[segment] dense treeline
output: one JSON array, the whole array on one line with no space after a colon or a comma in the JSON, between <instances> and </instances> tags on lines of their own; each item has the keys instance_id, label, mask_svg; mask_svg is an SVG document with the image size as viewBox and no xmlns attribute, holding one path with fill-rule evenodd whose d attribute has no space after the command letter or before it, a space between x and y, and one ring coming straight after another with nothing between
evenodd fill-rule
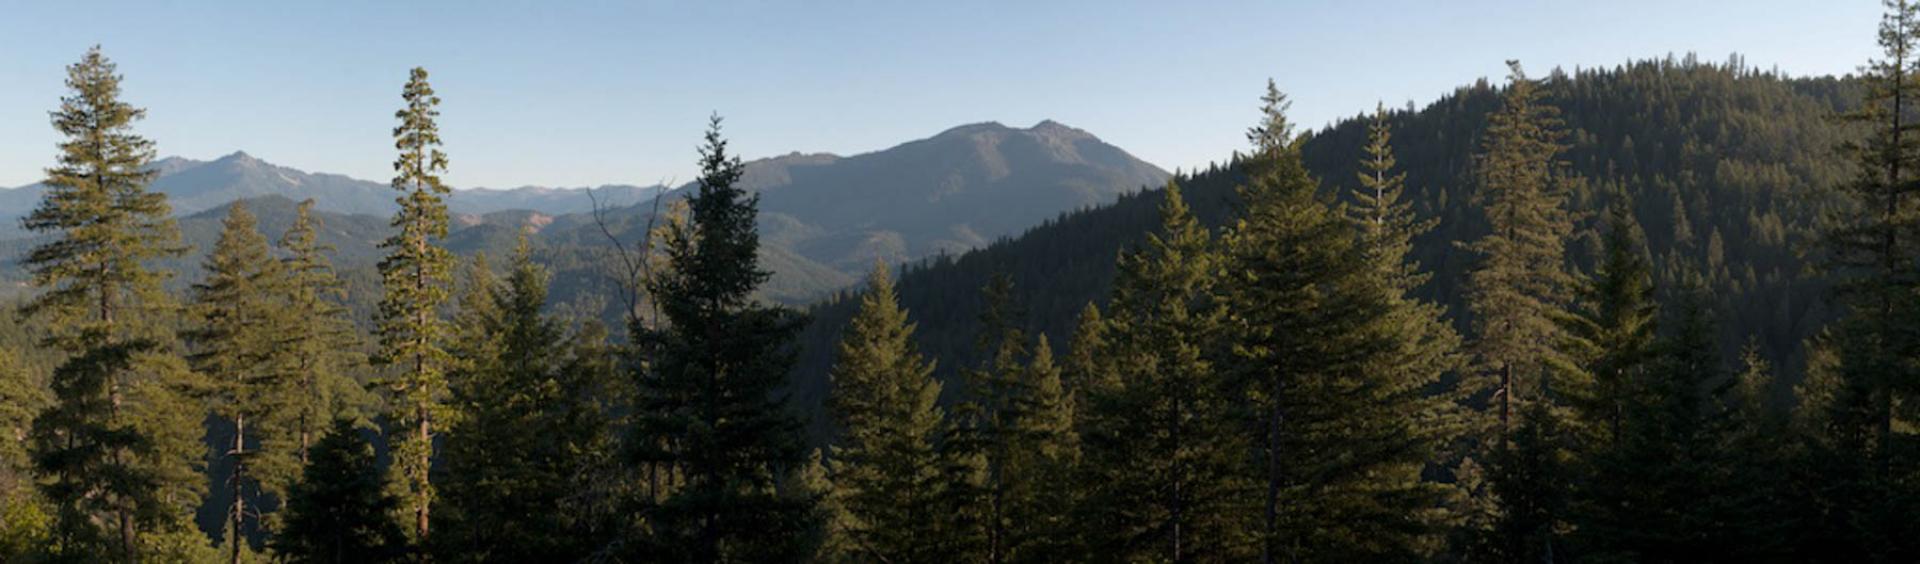
<instances>
[{"instance_id":1,"label":"dense treeline","mask_svg":"<svg viewBox=\"0 0 1920 564\"><path fill-rule=\"evenodd\" d=\"M1920 354L1920 206L1913 195L1920 149L1912 140L1920 10L1893 3L1879 35L1886 54L1855 81L1788 79L1729 64L1666 61L1533 79L1515 62L1505 86L1475 85L1419 113L1384 109L1317 133L1296 133L1285 94L1269 81L1246 151L1220 167L1041 228L1020 242L895 273L877 263L864 288L806 314L755 298L769 279L756 230L757 202L715 116L699 150L701 174L686 198L646 221L640 243L612 254L625 328L551 308L553 275L524 233L504 269L451 251L436 94L424 69L413 69L394 118L396 214L382 251L371 332L359 328L310 204L297 206L287 232L270 238L247 204L231 205L192 286L169 292L167 261L185 252L165 198L147 191L153 145L133 129L145 112L121 100L120 74L96 48L73 66L53 125L64 136L45 199L22 226L39 234L25 263L35 291L15 327L39 344L0 356L0 558L8 562L795 561L1907 561L1920 559L1920 470L1911 423Z\"/></svg>"}]
</instances>

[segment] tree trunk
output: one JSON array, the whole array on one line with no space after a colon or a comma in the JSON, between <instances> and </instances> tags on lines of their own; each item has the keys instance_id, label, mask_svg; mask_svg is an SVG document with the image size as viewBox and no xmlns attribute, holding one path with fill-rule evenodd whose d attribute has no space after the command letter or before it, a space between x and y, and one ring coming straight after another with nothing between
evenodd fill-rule
<instances>
[{"instance_id":1,"label":"tree trunk","mask_svg":"<svg viewBox=\"0 0 1920 564\"><path fill-rule=\"evenodd\" d=\"M242 488L245 475L245 448L244 444L245 418L244 414L235 414L235 433L231 455L234 460L234 472L230 482L233 499L230 512L231 536L228 541L232 544L230 564L241 564L241 546L245 542L242 530L245 511L245 505Z\"/></svg>"},{"instance_id":2,"label":"tree trunk","mask_svg":"<svg viewBox=\"0 0 1920 564\"><path fill-rule=\"evenodd\" d=\"M416 525L419 538L424 545L429 535L429 510L430 496L427 490L427 471L429 467L431 456L431 423L427 410L423 407L418 414L419 418L417 437L422 446L419 460L421 475L421 490L418 494L418 502L416 508Z\"/></svg>"},{"instance_id":3,"label":"tree trunk","mask_svg":"<svg viewBox=\"0 0 1920 564\"><path fill-rule=\"evenodd\" d=\"M1510 432L1512 383L1512 364L1503 362L1501 380L1498 393L1500 397L1500 430L1502 447L1506 446Z\"/></svg>"}]
</instances>

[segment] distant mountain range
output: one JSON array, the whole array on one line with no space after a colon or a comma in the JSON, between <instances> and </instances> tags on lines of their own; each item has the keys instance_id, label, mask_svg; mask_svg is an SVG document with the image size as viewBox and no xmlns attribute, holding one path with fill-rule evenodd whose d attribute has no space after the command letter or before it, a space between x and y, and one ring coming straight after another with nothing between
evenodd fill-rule
<instances>
[{"instance_id":1,"label":"distant mountain range","mask_svg":"<svg viewBox=\"0 0 1920 564\"><path fill-rule=\"evenodd\" d=\"M760 194L763 262L777 274L766 290L769 297L797 304L853 283L877 260L895 263L945 253L958 253L1015 235L1069 211L1112 203L1123 194L1162 184L1169 174L1084 131L1048 120L1024 129L989 123L967 125L880 151L850 156L796 153L747 162L744 186ZM259 200L262 229L274 235L284 228L294 201L312 198L330 224L356 228L331 232L345 268L370 263L393 205L394 193L387 184L278 166L238 152L209 162L171 157L153 163L159 174L151 189L167 194L192 245L215 232L226 205L235 200ZM448 204L457 217L447 245L458 252L505 253L520 227L533 226L539 243L555 255L571 255L556 273L562 276L590 275L574 269L598 268L607 240L592 215L593 201L586 190L526 187L506 190L456 190ZM692 185L669 191L661 187L605 186L593 190L610 230L627 241L639 238L656 196L681 197ZM0 191L0 263L25 247L17 220L39 202L39 185ZM17 278L18 271L0 273L0 279ZM556 288L556 298L565 299L565 288Z\"/></svg>"},{"instance_id":2,"label":"distant mountain range","mask_svg":"<svg viewBox=\"0 0 1920 564\"><path fill-rule=\"evenodd\" d=\"M314 199L318 209L337 213L387 215L396 209L395 193L386 183L357 179L337 174L313 173L265 162L244 152L235 152L209 162L171 156L155 161L152 166L159 173L150 189L167 194L176 214L183 216L223 206L231 201L278 194L294 201ZM535 210L550 214L588 212L592 206L585 190L541 187L525 187L510 189L458 189L448 202L453 213L482 214L515 209ZM0 233L18 229L17 221L37 204L42 186L37 184L18 188L0 190ZM598 187L594 195L605 202L629 203L651 197L664 188L615 185Z\"/></svg>"}]
</instances>

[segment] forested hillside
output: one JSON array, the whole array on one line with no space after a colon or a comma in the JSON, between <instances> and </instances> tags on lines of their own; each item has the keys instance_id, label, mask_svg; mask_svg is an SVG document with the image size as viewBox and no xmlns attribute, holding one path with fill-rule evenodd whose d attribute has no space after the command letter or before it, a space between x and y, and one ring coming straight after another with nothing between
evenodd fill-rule
<instances>
[{"instance_id":1,"label":"forested hillside","mask_svg":"<svg viewBox=\"0 0 1920 564\"><path fill-rule=\"evenodd\" d=\"M1744 62L1706 63L1689 57L1635 62L1612 68L1557 72L1546 78L1547 103L1562 110L1568 132L1567 163L1586 181L1569 195L1570 207L1581 214L1572 260L1590 273L1598 256L1601 212L1624 191L1644 232L1660 287L1671 288L1687 268L1704 273L1720 320L1718 341L1729 358L1752 338L1767 360L1782 371L1774 392L1784 400L1805 364L1804 343L1833 317L1826 283L1809 269L1819 217L1835 209L1831 189L1849 179L1854 167L1837 152L1852 126L1831 117L1858 107L1861 87L1850 79L1786 77L1745 66ZM930 355L942 359L940 375L950 377L981 360L975 343L978 290L997 272L1012 276L1025 325L1063 343L1086 303L1104 304L1115 273L1114 256L1143 240L1158 223L1159 190L1124 197L1112 206L1069 213L1021 235L967 255L941 257L905 267L898 288L901 302L922 326L918 338ZM1417 294L1446 305L1457 327L1467 327L1462 284L1475 258L1459 247L1488 229L1473 199L1472 170L1488 114L1499 106L1500 88L1484 81L1464 87L1417 111L1394 109L1387 114L1399 163L1408 178L1408 200L1421 216L1440 220L1436 229L1416 239L1412 256L1435 275ZM1372 116L1359 116L1307 135L1301 153L1326 197L1350 200ZM824 398L831 346L856 304L843 298L814 307L796 388L811 406ZM1227 165L1177 178L1201 223L1217 229L1237 206L1234 190L1245 178L1230 158Z\"/></svg>"},{"instance_id":2,"label":"forested hillside","mask_svg":"<svg viewBox=\"0 0 1920 564\"><path fill-rule=\"evenodd\" d=\"M6 252L12 322L0 326L0 562L989 562L1920 562L1920 304L1920 84L1920 6L1893 1L1879 27L1881 55L1855 76L1806 78L1686 57L1535 75L1513 60L1499 85L1483 79L1423 107L1376 111L1303 132L1279 82L1249 94L1244 148L1205 170L1168 175L1081 131L1048 120L1026 130L978 123L876 153L741 159L714 113L695 151L696 180L662 198L564 215L521 210L458 214L446 177L461 161L441 139L442 96L424 67L409 69L392 115L391 217L329 213L280 194L216 203L158 183L194 164L160 159L116 64L96 45L70 66L51 120L59 154ZM803 311L791 302L857 283ZM1069 208L1023 234L967 249ZM284 173L234 156L227 165Z\"/></svg>"}]
</instances>

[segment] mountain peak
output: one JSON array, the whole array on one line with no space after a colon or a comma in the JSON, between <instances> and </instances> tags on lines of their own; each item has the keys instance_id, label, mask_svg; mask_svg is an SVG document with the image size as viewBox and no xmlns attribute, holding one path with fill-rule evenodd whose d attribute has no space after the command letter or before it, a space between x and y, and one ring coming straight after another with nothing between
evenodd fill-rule
<instances>
[{"instance_id":1,"label":"mountain peak","mask_svg":"<svg viewBox=\"0 0 1920 564\"><path fill-rule=\"evenodd\" d=\"M256 165L264 162L244 151L236 150L235 152L221 157L214 162L220 163L239 164Z\"/></svg>"},{"instance_id":2,"label":"mountain peak","mask_svg":"<svg viewBox=\"0 0 1920 564\"><path fill-rule=\"evenodd\" d=\"M984 132L991 132L1008 131L1012 129L996 121L984 121L986 122L971 123L953 127L936 135L935 137L941 137L963 135L969 135Z\"/></svg>"},{"instance_id":3,"label":"mountain peak","mask_svg":"<svg viewBox=\"0 0 1920 564\"><path fill-rule=\"evenodd\" d=\"M1069 138L1086 137L1094 137L1087 131L1072 127L1050 119L1044 119L1027 130L1045 136Z\"/></svg>"}]
</instances>

